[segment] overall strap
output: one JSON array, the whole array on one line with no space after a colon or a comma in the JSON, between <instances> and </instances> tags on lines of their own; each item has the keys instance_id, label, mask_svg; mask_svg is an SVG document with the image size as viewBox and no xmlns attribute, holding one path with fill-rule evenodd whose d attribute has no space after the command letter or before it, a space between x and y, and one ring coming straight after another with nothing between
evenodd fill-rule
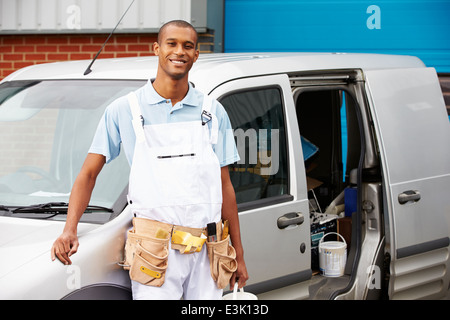
<instances>
[{"instance_id":1,"label":"overall strap","mask_svg":"<svg viewBox=\"0 0 450 320\"><path fill-rule=\"evenodd\" d=\"M213 98L208 95L205 94L204 96L202 110L202 119L204 115L207 118L205 122L203 122L203 124L207 124L205 123L211 121L210 132L210 143L212 144L216 144L218 139L218 122L217 118L213 112L212 111Z\"/></svg>"},{"instance_id":2,"label":"overall strap","mask_svg":"<svg viewBox=\"0 0 450 320\"><path fill-rule=\"evenodd\" d=\"M136 138L136 142L140 143L145 141L145 136L143 126L143 117L142 117L140 108L138 100L136 95L135 92L130 92L127 96L127 97L132 115L132 124L135 132Z\"/></svg>"}]
</instances>

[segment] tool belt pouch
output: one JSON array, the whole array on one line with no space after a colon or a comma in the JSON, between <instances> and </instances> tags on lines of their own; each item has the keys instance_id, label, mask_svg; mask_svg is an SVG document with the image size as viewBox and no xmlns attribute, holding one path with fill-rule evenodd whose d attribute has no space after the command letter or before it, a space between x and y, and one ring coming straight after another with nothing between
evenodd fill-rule
<instances>
[{"instance_id":1,"label":"tool belt pouch","mask_svg":"<svg viewBox=\"0 0 450 320\"><path fill-rule=\"evenodd\" d=\"M125 248L125 258L124 269L129 270L130 278L133 280L145 285L156 286L160 286L164 283L166 270L168 265L168 248L169 238L165 239L151 237L147 235L143 235L136 233L134 227L133 230L129 230Z\"/></svg>"},{"instance_id":2,"label":"tool belt pouch","mask_svg":"<svg viewBox=\"0 0 450 320\"><path fill-rule=\"evenodd\" d=\"M229 234L226 239L220 241L214 242L206 242L207 246L209 259L210 263L210 267L211 275L216 283L218 288L221 289L225 288L229 283L232 274L236 271L237 267L236 254L234 247L231 246L229 242Z\"/></svg>"}]
</instances>

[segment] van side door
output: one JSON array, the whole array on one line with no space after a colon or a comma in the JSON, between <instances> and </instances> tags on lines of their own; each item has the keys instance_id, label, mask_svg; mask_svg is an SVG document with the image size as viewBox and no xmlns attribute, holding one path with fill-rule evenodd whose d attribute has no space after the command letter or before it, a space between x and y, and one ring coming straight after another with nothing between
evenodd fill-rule
<instances>
[{"instance_id":1,"label":"van side door","mask_svg":"<svg viewBox=\"0 0 450 320\"><path fill-rule=\"evenodd\" d=\"M365 72L368 97L381 157L384 191L384 211L386 230L386 248L391 260L388 294L391 299L439 298L446 294L449 286L450 202L450 126L436 72L431 68L414 69L373 70Z\"/></svg>"},{"instance_id":2,"label":"van side door","mask_svg":"<svg viewBox=\"0 0 450 320\"><path fill-rule=\"evenodd\" d=\"M231 179L236 193L246 265L250 276L246 289L251 292L259 294L278 289L296 283L295 297L284 298L307 298L308 294L307 280L311 278L310 234L309 211L303 162L299 162L303 157L291 90L287 74L238 79L224 83L212 91L211 95L222 103L229 115L241 161L229 166Z\"/></svg>"}]
</instances>

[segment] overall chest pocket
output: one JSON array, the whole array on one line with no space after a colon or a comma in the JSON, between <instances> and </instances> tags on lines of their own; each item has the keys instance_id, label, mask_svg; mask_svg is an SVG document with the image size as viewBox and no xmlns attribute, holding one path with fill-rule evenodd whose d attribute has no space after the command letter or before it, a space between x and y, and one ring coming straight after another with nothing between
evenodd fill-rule
<instances>
[{"instance_id":1,"label":"overall chest pocket","mask_svg":"<svg viewBox=\"0 0 450 320\"><path fill-rule=\"evenodd\" d=\"M155 173L162 173L156 175L156 182L160 191L164 197L174 204L184 204L195 203L197 195L199 191L199 180L198 170L201 170L201 155L196 147L192 145L186 146L176 146L160 148L154 153L155 159L154 163L155 167Z\"/></svg>"}]
</instances>

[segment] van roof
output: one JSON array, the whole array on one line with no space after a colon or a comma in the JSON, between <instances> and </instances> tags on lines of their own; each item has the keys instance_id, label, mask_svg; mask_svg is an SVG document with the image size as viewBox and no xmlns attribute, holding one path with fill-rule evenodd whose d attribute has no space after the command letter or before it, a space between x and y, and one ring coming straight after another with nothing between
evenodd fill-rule
<instances>
[{"instance_id":1,"label":"van roof","mask_svg":"<svg viewBox=\"0 0 450 320\"><path fill-rule=\"evenodd\" d=\"M197 84L205 90L211 90L218 85L231 79L267 74L290 73L300 73L304 71L325 70L359 69L363 70L424 67L423 62L416 57L410 56L355 53L210 53L201 55L190 72L190 80ZM144 57L107 59L97 59L91 68L92 72L85 76L84 72L91 61L85 60L49 63L34 65L19 70L7 77L3 81L22 80L77 79L136 79L145 80L155 77L157 65L157 57L153 56Z\"/></svg>"}]
</instances>

